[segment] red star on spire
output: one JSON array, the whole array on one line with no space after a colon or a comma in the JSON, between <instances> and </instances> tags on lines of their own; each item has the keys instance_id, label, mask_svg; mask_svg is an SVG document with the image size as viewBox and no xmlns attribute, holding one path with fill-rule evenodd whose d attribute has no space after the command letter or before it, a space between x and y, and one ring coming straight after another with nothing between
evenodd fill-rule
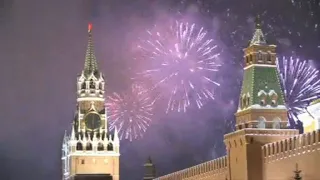
<instances>
[{"instance_id":1,"label":"red star on spire","mask_svg":"<svg viewBox=\"0 0 320 180\"><path fill-rule=\"evenodd\" d=\"M88 25L88 32L91 32L92 28L92 24L90 22Z\"/></svg>"}]
</instances>

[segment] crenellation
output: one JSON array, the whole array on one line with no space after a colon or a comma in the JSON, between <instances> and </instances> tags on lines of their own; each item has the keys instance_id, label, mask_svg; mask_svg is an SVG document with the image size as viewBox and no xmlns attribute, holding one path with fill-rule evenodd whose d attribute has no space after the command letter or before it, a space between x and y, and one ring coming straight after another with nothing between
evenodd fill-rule
<instances>
[{"instance_id":1,"label":"crenellation","mask_svg":"<svg viewBox=\"0 0 320 180\"><path fill-rule=\"evenodd\" d=\"M306 153L311 152L318 148L320 144L320 139L319 137L320 133L320 129L315 131L299 135L268 144L262 146L262 154L265 159L264 163L265 162L269 162L298 155Z\"/></svg>"},{"instance_id":2,"label":"crenellation","mask_svg":"<svg viewBox=\"0 0 320 180\"><path fill-rule=\"evenodd\" d=\"M181 170L174 173L159 177L154 180L168 180L175 179L173 180L186 179L192 179L197 177L203 174L217 174L224 173L226 172L227 164L227 158L226 156L213 160L194 166L187 169Z\"/></svg>"}]
</instances>

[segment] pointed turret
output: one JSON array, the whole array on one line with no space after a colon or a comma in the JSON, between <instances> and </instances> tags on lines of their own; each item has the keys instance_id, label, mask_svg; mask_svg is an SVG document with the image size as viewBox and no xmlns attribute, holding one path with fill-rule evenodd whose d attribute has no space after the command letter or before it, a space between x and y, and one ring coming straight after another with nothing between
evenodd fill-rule
<instances>
[{"instance_id":1,"label":"pointed turret","mask_svg":"<svg viewBox=\"0 0 320 180\"><path fill-rule=\"evenodd\" d=\"M88 43L86 53L84 69L84 75L87 76L91 75L92 73L96 75L96 74L100 73L98 72L98 68L97 61L95 55L93 42L92 33L92 24L89 24L88 27Z\"/></svg>"},{"instance_id":2,"label":"pointed turret","mask_svg":"<svg viewBox=\"0 0 320 180\"><path fill-rule=\"evenodd\" d=\"M119 144L120 142L120 140L118 136L118 132L116 127L115 126L114 135L114 142L115 144Z\"/></svg>"},{"instance_id":3,"label":"pointed turret","mask_svg":"<svg viewBox=\"0 0 320 180\"><path fill-rule=\"evenodd\" d=\"M151 180L156 178L156 171L155 166L152 161L151 157L149 156L145 164L144 163L145 170L145 174L143 180Z\"/></svg>"},{"instance_id":4,"label":"pointed turret","mask_svg":"<svg viewBox=\"0 0 320 180\"><path fill-rule=\"evenodd\" d=\"M71 140L74 140L72 141L76 140L75 133L75 129L73 123L72 126L71 136Z\"/></svg>"},{"instance_id":5,"label":"pointed turret","mask_svg":"<svg viewBox=\"0 0 320 180\"><path fill-rule=\"evenodd\" d=\"M255 45L265 45L267 44L266 40L262 31L261 24L261 20L259 14L256 18L255 23L255 32L253 37L251 41L250 42L250 46Z\"/></svg>"}]
</instances>

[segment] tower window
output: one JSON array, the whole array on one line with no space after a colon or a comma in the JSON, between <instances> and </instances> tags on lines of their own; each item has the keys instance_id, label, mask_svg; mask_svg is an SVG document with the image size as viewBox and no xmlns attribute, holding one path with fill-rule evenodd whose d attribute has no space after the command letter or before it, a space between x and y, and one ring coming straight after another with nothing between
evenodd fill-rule
<instances>
[{"instance_id":1,"label":"tower window","mask_svg":"<svg viewBox=\"0 0 320 180\"><path fill-rule=\"evenodd\" d=\"M92 150L92 144L91 143L87 143L86 150Z\"/></svg>"},{"instance_id":2,"label":"tower window","mask_svg":"<svg viewBox=\"0 0 320 180\"><path fill-rule=\"evenodd\" d=\"M94 80L90 80L90 89L95 89L95 83L92 81Z\"/></svg>"},{"instance_id":3,"label":"tower window","mask_svg":"<svg viewBox=\"0 0 320 180\"><path fill-rule=\"evenodd\" d=\"M271 55L269 52L267 56L267 60L270 64L271 60L272 62Z\"/></svg>"},{"instance_id":4,"label":"tower window","mask_svg":"<svg viewBox=\"0 0 320 180\"><path fill-rule=\"evenodd\" d=\"M280 121L281 123L280 117L279 119L278 117L274 119L273 122L273 129L280 129L281 128L281 124Z\"/></svg>"},{"instance_id":5,"label":"tower window","mask_svg":"<svg viewBox=\"0 0 320 180\"><path fill-rule=\"evenodd\" d=\"M83 150L83 147L81 142L78 142L76 146L76 150L80 151Z\"/></svg>"},{"instance_id":6,"label":"tower window","mask_svg":"<svg viewBox=\"0 0 320 180\"><path fill-rule=\"evenodd\" d=\"M249 62L249 57L247 55L245 59L246 59L246 63L248 66Z\"/></svg>"},{"instance_id":7,"label":"tower window","mask_svg":"<svg viewBox=\"0 0 320 180\"><path fill-rule=\"evenodd\" d=\"M109 151L113 151L113 147L112 143L109 143L107 146L107 150Z\"/></svg>"},{"instance_id":8,"label":"tower window","mask_svg":"<svg viewBox=\"0 0 320 180\"><path fill-rule=\"evenodd\" d=\"M258 61L261 61L262 59L262 53L260 51L258 54Z\"/></svg>"},{"instance_id":9,"label":"tower window","mask_svg":"<svg viewBox=\"0 0 320 180\"><path fill-rule=\"evenodd\" d=\"M86 85L84 81L81 85L81 89L86 89Z\"/></svg>"},{"instance_id":10,"label":"tower window","mask_svg":"<svg viewBox=\"0 0 320 180\"><path fill-rule=\"evenodd\" d=\"M265 124L266 120L264 117L259 117L258 119L258 123L257 127L259 128L263 128L264 129L265 128Z\"/></svg>"},{"instance_id":11,"label":"tower window","mask_svg":"<svg viewBox=\"0 0 320 180\"><path fill-rule=\"evenodd\" d=\"M81 161L81 164L85 164L85 160L83 158Z\"/></svg>"},{"instance_id":12,"label":"tower window","mask_svg":"<svg viewBox=\"0 0 320 180\"><path fill-rule=\"evenodd\" d=\"M99 143L98 145L98 149L97 147L98 151L103 151L104 149L104 147L102 143Z\"/></svg>"}]
</instances>

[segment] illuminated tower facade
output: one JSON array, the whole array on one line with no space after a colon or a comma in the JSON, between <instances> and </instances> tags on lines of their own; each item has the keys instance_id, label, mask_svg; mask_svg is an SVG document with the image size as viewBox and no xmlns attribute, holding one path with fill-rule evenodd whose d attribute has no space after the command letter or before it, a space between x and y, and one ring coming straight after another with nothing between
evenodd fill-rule
<instances>
[{"instance_id":1,"label":"illuminated tower facade","mask_svg":"<svg viewBox=\"0 0 320 180\"><path fill-rule=\"evenodd\" d=\"M244 74L238 109L236 113L236 131L229 134L225 135L225 143L227 147L229 172L230 177L227 179L233 179L250 180L263 179L262 162L262 153L261 149L262 145L286 138L299 133L297 130L287 129L288 120L287 116L287 112L279 80L279 76L276 64L276 46L268 44L262 31L259 16L256 20L256 28L252 39L248 47L244 49L244 59L245 61Z\"/></svg>"},{"instance_id":2,"label":"illuminated tower facade","mask_svg":"<svg viewBox=\"0 0 320 180\"><path fill-rule=\"evenodd\" d=\"M103 75L99 70L94 51L92 35L92 25L89 23L88 33L89 39L86 53L84 69L81 74L77 79L77 108L72 125L71 134L69 135L65 134L62 151L63 176L63 180L84 180L88 179L92 180L97 179L108 179L119 180L119 168L120 144L118 134L116 128L113 133L108 132L107 112L105 105L105 81Z\"/></svg>"}]
</instances>

